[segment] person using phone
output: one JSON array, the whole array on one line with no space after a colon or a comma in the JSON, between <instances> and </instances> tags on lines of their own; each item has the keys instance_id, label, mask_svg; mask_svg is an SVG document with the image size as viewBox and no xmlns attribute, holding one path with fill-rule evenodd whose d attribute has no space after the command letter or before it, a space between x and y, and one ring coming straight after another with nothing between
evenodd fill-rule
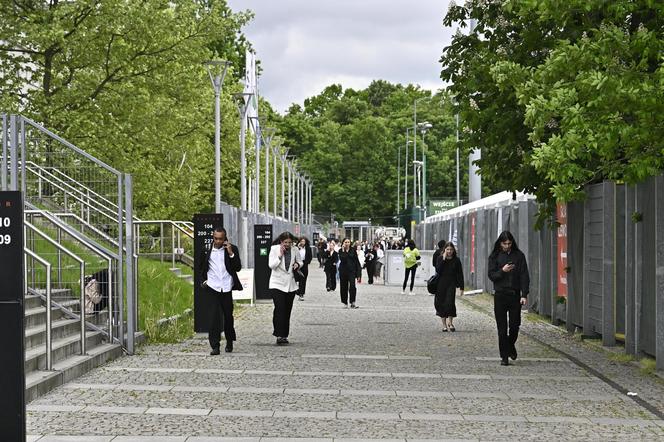
<instances>
[{"instance_id":1,"label":"person using phone","mask_svg":"<svg viewBox=\"0 0 664 442\"><path fill-rule=\"evenodd\" d=\"M520 251L512 234L507 230L500 234L488 259L488 276L494 285L494 312L497 326L499 343L499 351L501 359L501 365L509 365L508 357L513 360L517 359L516 343L521 322L521 307L527 304L527 296L529 292L529 274L525 255Z\"/></svg>"},{"instance_id":2,"label":"person using phone","mask_svg":"<svg viewBox=\"0 0 664 442\"><path fill-rule=\"evenodd\" d=\"M421 258L420 253L415 244L414 240L409 239L407 245L403 251L403 255L405 271L405 275L401 294L405 294L409 276L410 274L410 290L409 294L413 295L414 280L419 262Z\"/></svg>"},{"instance_id":3,"label":"person using phone","mask_svg":"<svg viewBox=\"0 0 664 442\"><path fill-rule=\"evenodd\" d=\"M300 269L303 279L299 282L298 295L298 299L303 302L305 293L308 276L308 269L309 265L312 260L312 253L310 244L308 239L306 236L302 236L298 242L298 252L302 262L302 266Z\"/></svg>"},{"instance_id":4,"label":"person using phone","mask_svg":"<svg viewBox=\"0 0 664 442\"><path fill-rule=\"evenodd\" d=\"M234 327L232 290L243 290L237 274L241 269L241 263L237 246L231 244L226 235L226 230L222 227L215 227L213 234L213 242L211 247L203 251L203 256L200 263L199 275L204 279L201 284L205 291L205 295L208 299L210 308L209 312L208 335L209 343L212 349L210 355L220 355L221 323L223 316L223 328L226 341L225 352L233 352L233 343L236 339L236 333Z\"/></svg>"},{"instance_id":5,"label":"person using phone","mask_svg":"<svg viewBox=\"0 0 664 442\"><path fill-rule=\"evenodd\" d=\"M273 318L273 335L277 338L276 345L285 345L289 344L290 319L295 296L299 288L293 273L297 271L304 265L298 249L294 243L295 237L289 232L282 232L274 242L269 252L268 262L271 272L269 283L274 305Z\"/></svg>"}]
</instances>

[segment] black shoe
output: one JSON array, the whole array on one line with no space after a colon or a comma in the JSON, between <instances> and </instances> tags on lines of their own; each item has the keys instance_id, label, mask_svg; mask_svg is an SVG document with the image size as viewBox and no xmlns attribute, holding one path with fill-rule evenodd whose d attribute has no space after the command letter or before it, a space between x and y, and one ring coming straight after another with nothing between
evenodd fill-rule
<instances>
[{"instance_id":1,"label":"black shoe","mask_svg":"<svg viewBox=\"0 0 664 442\"><path fill-rule=\"evenodd\" d=\"M501 361L501 366L508 366L510 365L508 360L507 358L503 358Z\"/></svg>"},{"instance_id":2,"label":"black shoe","mask_svg":"<svg viewBox=\"0 0 664 442\"><path fill-rule=\"evenodd\" d=\"M225 352L227 353L231 353L233 350L233 345L231 344L227 344L225 348Z\"/></svg>"},{"instance_id":3,"label":"black shoe","mask_svg":"<svg viewBox=\"0 0 664 442\"><path fill-rule=\"evenodd\" d=\"M455 332L456 329L455 328L453 325L450 325L449 328L450 332Z\"/></svg>"},{"instance_id":4,"label":"black shoe","mask_svg":"<svg viewBox=\"0 0 664 442\"><path fill-rule=\"evenodd\" d=\"M219 355L220 353L220 351L219 347L215 347L217 348L212 348L212 352L211 350L210 355Z\"/></svg>"},{"instance_id":5,"label":"black shoe","mask_svg":"<svg viewBox=\"0 0 664 442\"><path fill-rule=\"evenodd\" d=\"M515 347L512 347L511 351L510 352L509 356L512 360L516 360L518 355L517 356L517 351Z\"/></svg>"},{"instance_id":6,"label":"black shoe","mask_svg":"<svg viewBox=\"0 0 664 442\"><path fill-rule=\"evenodd\" d=\"M285 345L289 344L289 342L287 338L283 337L278 337L276 341L276 344L279 345Z\"/></svg>"}]
</instances>

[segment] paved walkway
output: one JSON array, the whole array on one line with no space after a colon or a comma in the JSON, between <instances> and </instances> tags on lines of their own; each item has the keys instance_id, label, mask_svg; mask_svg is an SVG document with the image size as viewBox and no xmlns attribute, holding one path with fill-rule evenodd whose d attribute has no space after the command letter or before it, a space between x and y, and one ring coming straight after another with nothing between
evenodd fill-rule
<instances>
[{"instance_id":1,"label":"paved walkway","mask_svg":"<svg viewBox=\"0 0 664 442\"><path fill-rule=\"evenodd\" d=\"M518 344L519 358L509 367L499 366L494 320L483 310L490 306L480 297L466 297L458 301L457 333L442 333L439 319L433 313L433 299L421 287L414 296L400 295L400 287L358 285L358 310L343 309L337 293L325 293L323 271L312 267L306 301L295 303L289 347L277 347L271 333L271 303L248 308L236 322L238 338L234 353L211 357L204 336L175 345L145 345L136 356L121 358L28 404L28 440L51 441L191 441L364 440L664 440L664 386L657 378L642 375L630 364L610 362L605 352L591 349L545 323L527 323ZM632 389L645 401L642 406L624 393Z\"/></svg>"}]
</instances>

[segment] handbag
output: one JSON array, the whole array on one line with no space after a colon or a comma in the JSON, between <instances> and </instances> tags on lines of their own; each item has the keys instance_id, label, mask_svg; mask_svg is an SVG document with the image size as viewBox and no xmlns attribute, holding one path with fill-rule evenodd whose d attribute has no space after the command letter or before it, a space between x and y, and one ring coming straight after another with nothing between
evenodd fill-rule
<instances>
[{"instance_id":1,"label":"handbag","mask_svg":"<svg viewBox=\"0 0 664 442\"><path fill-rule=\"evenodd\" d=\"M437 290L439 275L438 273L434 273L427 281L427 289L430 294L436 294Z\"/></svg>"},{"instance_id":2,"label":"handbag","mask_svg":"<svg viewBox=\"0 0 664 442\"><path fill-rule=\"evenodd\" d=\"M299 284L305 281L305 277L301 270L298 269L293 271L293 275L296 282Z\"/></svg>"}]
</instances>

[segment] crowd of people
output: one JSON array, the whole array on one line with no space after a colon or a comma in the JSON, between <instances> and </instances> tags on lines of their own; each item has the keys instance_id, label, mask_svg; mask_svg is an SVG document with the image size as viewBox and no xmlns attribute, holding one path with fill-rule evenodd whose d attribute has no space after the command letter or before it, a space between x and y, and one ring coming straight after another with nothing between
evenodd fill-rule
<instances>
[{"instance_id":1,"label":"crowd of people","mask_svg":"<svg viewBox=\"0 0 664 442\"><path fill-rule=\"evenodd\" d=\"M415 276L421 264L421 255L413 239L389 241L382 239L374 242L356 241L346 238L342 241L320 239L315 247L317 259L326 276L326 290L333 293L339 285L340 300L344 308L357 309L357 284L361 282L365 269L369 285L380 279L386 249L403 250L404 277L401 294L405 294L410 278L409 295L413 294ZM500 234L488 259L488 276L494 285L494 313L498 332L499 352L502 365L509 365L509 359L517 359L516 342L521 322L521 307L526 304L529 290L529 274L525 256L519 249L513 236L508 230ZM219 354L222 318L227 352L232 352L236 334L234 327L232 291L242 289L237 274L241 267L237 246L230 244L222 227L214 230L212 246L204 251L201 261L200 276L205 279L201 283L210 302L209 325L209 340L212 355ZM306 291L310 264L313 258L312 248L307 237L298 238L288 232L283 232L274 240L269 253L268 264L271 271L269 286L273 301L273 333L277 345L289 345L290 321L295 296L303 302ZM430 280L435 314L442 320L442 332L456 332L454 320L457 316L456 303L457 289L462 296L465 285L462 265L453 242L440 241L432 259L435 274Z\"/></svg>"}]
</instances>

